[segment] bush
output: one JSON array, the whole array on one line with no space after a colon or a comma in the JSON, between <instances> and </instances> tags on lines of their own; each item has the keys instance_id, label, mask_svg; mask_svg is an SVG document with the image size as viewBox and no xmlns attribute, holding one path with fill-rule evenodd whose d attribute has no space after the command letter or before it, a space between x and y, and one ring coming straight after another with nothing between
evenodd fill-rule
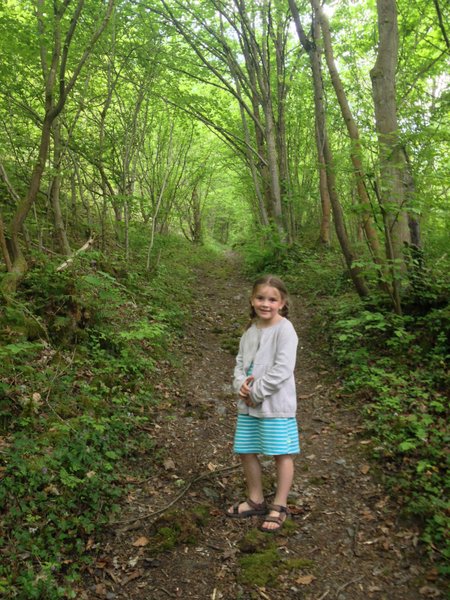
<instances>
[{"instance_id":1,"label":"bush","mask_svg":"<svg viewBox=\"0 0 450 600\"><path fill-rule=\"evenodd\" d=\"M141 432L140 425L151 418L158 400L156 390L158 363L175 361L171 340L182 333L188 315L182 307L188 306L193 284L190 266L197 260L206 260L207 252L199 249L194 257L190 244L169 237L160 247L160 262L150 275L138 262L133 272L118 258L107 258L97 251L78 257L68 270L56 274L54 262L38 257L13 303L7 307L0 322L0 381L3 443L0 461L1 486L0 495L2 534L1 542L0 591L3 596L30 599L74 597L72 587L89 558L90 540L113 516L120 497L126 490L122 473L141 464L143 452L151 461L153 445L151 437Z\"/></svg>"}]
</instances>

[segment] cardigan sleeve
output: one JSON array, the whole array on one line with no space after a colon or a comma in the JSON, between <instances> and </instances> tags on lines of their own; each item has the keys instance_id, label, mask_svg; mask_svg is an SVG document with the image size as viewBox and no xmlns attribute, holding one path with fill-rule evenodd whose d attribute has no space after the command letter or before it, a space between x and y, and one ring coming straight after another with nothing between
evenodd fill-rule
<instances>
[{"instance_id":1,"label":"cardigan sleeve","mask_svg":"<svg viewBox=\"0 0 450 600\"><path fill-rule=\"evenodd\" d=\"M269 367L261 377L255 379L252 386L250 394L251 399L257 404L262 403L266 397L270 396L279 391L285 381L293 375L296 361L296 356L298 341L298 337L292 325L289 327L284 327L273 341L275 342L276 346L273 365Z\"/></svg>"},{"instance_id":2,"label":"cardigan sleeve","mask_svg":"<svg viewBox=\"0 0 450 600\"><path fill-rule=\"evenodd\" d=\"M238 393L247 376L246 375L244 369L243 349L244 341L243 342L243 335L240 340L238 353L236 357L236 364L234 369L233 386L234 392Z\"/></svg>"}]
</instances>

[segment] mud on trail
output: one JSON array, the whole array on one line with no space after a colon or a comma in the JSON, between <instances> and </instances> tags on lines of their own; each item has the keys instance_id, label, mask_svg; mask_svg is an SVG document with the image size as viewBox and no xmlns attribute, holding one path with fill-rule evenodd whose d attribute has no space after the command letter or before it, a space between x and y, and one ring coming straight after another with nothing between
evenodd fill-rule
<instances>
[{"instance_id":1,"label":"mud on trail","mask_svg":"<svg viewBox=\"0 0 450 600\"><path fill-rule=\"evenodd\" d=\"M347 408L339 397L340 384L324 353L319 350L310 331L310 310L295 296L290 314L300 339L296 373L302 452L296 460L296 476L289 502L294 517L277 536L258 532L258 517L244 520L226 518L223 510L246 495L240 466L232 451L236 401L230 389L236 345L246 319L250 284L240 274L239 265L230 258L229 262L196 272L197 286L192 308L193 318L177 348L184 355L179 370L161 373L161 394L167 400L159 404L146 431L157 443L151 457L142 457L143 478L128 477L131 488L114 523L91 548L96 558L85 578L78 598L166 600L171 597L204 600L288 599L321 600L409 600L445 597L434 571L422 554L416 528L400 523L397 508L374 478L375 466L367 459L371 440L365 437L356 409ZM275 473L270 458L264 462L267 497L274 491Z\"/></svg>"}]
</instances>

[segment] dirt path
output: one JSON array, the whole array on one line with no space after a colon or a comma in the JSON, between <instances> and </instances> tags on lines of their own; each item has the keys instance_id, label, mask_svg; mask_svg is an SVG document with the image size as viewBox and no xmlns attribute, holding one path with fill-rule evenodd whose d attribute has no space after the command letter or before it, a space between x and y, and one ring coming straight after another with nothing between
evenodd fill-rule
<instances>
[{"instance_id":1,"label":"dirt path","mask_svg":"<svg viewBox=\"0 0 450 600\"><path fill-rule=\"evenodd\" d=\"M293 321L300 337L297 374L302 453L297 460L296 476L290 503L294 516L291 527L278 536L262 535L263 541L254 535L258 521L236 521L225 518L223 508L244 497L242 476L231 449L235 410L230 384L235 357L224 347L239 334L247 308L248 283L239 274L239 267L230 260L229 265L213 266L206 272L197 272L198 288L193 309L196 316L180 344L186 361L177 374L163 374L161 386L168 402L160 407L148 434L156 439L157 466L149 466L148 480L136 482L124 505L119 521L96 543L97 561L86 579L79 598L136 599L189 598L203 600L273 599L336 600L408 600L443 597L436 587L435 575L417 548L417 530L401 526L393 505L373 477L374 466L366 458L370 441L362 437L357 414L346 408L338 398L339 387L327 362L308 337L309 314L299 299L294 299ZM274 473L271 461L266 461L267 485L273 486ZM247 583L253 567L259 584ZM173 506L160 515L156 512L173 502Z\"/></svg>"}]
</instances>

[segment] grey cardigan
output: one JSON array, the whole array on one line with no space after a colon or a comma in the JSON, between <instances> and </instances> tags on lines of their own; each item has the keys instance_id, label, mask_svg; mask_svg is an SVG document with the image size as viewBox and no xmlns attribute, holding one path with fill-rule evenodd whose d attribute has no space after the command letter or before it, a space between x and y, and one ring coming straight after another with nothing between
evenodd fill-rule
<instances>
[{"instance_id":1,"label":"grey cardigan","mask_svg":"<svg viewBox=\"0 0 450 600\"><path fill-rule=\"evenodd\" d=\"M241 398L238 402L238 412L257 417L295 417L297 402L294 375L298 338L293 326L289 320L284 318L276 324L265 328L257 328L254 323L241 337L234 373L233 388L238 393L247 376L248 370L253 361L252 375L255 377L251 389L250 397L257 407L248 407Z\"/></svg>"}]
</instances>

